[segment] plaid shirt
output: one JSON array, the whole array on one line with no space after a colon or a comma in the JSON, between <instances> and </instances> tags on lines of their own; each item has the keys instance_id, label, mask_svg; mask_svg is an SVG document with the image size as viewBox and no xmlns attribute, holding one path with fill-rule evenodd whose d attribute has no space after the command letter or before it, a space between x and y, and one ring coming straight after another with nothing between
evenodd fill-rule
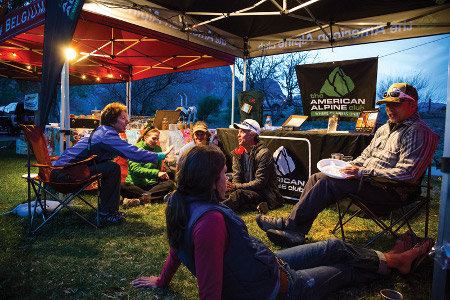
<instances>
[{"instance_id":1,"label":"plaid shirt","mask_svg":"<svg viewBox=\"0 0 450 300\"><path fill-rule=\"evenodd\" d=\"M439 136L430 129L420 118L417 112L397 126L389 121L377 130L375 135L370 144L362 153L359 157L349 163L360 167L360 175L369 175L413 183L418 183L431 161L438 144Z\"/></svg>"}]
</instances>

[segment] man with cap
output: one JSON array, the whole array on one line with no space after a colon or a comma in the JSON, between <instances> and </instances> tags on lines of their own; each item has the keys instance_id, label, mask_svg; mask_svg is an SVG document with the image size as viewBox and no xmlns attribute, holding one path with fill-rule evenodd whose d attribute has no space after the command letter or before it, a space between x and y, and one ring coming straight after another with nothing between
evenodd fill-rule
<instances>
[{"instance_id":1,"label":"man with cap","mask_svg":"<svg viewBox=\"0 0 450 300\"><path fill-rule=\"evenodd\" d=\"M232 152L233 164L232 168L233 172L232 178L232 182L227 181L227 190L230 196L222 202L233 210L248 209L258 210L265 213L270 209L278 208L284 201L279 191L274 162L271 154L266 146L259 141L260 127L257 121L250 119L246 119L240 124L234 124L234 128L239 129L238 138L239 147Z\"/></svg>"},{"instance_id":2,"label":"man with cap","mask_svg":"<svg viewBox=\"0 0 450 300\"><path fill-rule=\"evenodd\" d=\"M326 207L335 203L350 193L356 194L361 183L360 193L366 206L376 214L382 214L403 206L403 202L411 193L416 192L415 186L409 190L395 188L387 189L382 185L360 180L363 175L369 175L409 183L413 186L419 184L422 176L430 163L437 146L439 136L430 129L421 119L417 111L418 97L416 89L408 83L394 83L383 95L384 99L377 101L377 105L386 104L386 110L389 120L377 130L374 137L369 145L360 156L350 162L351 166L339 170L349 176L345 179L334 179L320 172L312 175L306 184L303 192L298 202L294 207L290 215L283 218L269 218L258 214L256 221L260 228L267 232L268 238L275 244L292 246L305 243L305 236L309 231L317 215Z\"/></svg>"},{"instance_id":3,"label":"man with cap","mask_svg":"<svg viewBox=\"0 0 450 300\"><path fill-rule=\"evenodd\" d=\"M208 129L207 123L203 121L200 121L196 122L191 133L191 137L193 140L189 143L184 146L180 149L177 161L177 165L179 160L183 153L194 147L198 145L209 145L214 147L218 147L213 143L210 143L210 140L211 134Z\"/></svg>"}]
</instances>

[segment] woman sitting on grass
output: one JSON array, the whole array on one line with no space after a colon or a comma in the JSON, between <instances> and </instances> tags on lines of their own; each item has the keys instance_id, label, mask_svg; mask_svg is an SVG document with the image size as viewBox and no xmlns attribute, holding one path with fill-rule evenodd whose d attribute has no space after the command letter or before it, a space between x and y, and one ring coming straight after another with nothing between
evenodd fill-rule
<instances>
[{"instance_id":1,"label":"woman sitting on grass","mask_svg":"<svg viewBox=\"0 0 450 300\"><path fill-rule=\"evenodd\" d=\"M125 198L133 199L140 198L144 192L149 192L151 195L151 201L163 201L164 196L175 189L175 185L173 181L169 179L168 173L161 171L162 161L150 162L145 163L139 162L128 161L128 173L125 182L121 183L121 195ZM156 153L162 153L162 148L158 145L160 134L159 129L148 127L143 134L138 140L136 144L138 148Z\"/></svg>"},{"instance_id":2,"label":"woman sitting on grass","mask_svg":"<svg viewBox=\"0 0 450 300\"><path fill-rule=\"evenodd\" d=\"M409 273L427 254L433 244L430 239L425 239L413 247L412 239L404 235L391 252L384 254L377 251L356 247L336 239L293 247L274 253L263 243L249 235L245 223L231 210L220 203L226 192L225 157L221 152L213 148L204 146L196 146L182 156L177 171L177 190L169 198L166 213L167 232L170 248L169 256L159 277L140 277L131 283L137 287L163 288L168 286L173 276L182 262L198 280L199 299L312 299L323 298L328 294L347 285L369 282L388 272L388 268L393 268L404 274Z\"/></svg>"}]
</instances>

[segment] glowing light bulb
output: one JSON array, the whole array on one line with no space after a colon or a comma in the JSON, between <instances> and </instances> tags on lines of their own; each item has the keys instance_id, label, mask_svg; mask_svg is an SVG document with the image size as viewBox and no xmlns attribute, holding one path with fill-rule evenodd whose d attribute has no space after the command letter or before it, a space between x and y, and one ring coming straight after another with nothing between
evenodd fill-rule
<instances>
[{"instance_id":1,"label":"glowing light bulb","mask_svg":"<svg viewBox=\"0 0 450 300\"><path fill-rule=\"evenodd\" d=\"M65 51L66 58L69 60L71 60L75 58L76 57L76 53L74 49L70 48L67 48Z\"/></svg>"}]
</instances>

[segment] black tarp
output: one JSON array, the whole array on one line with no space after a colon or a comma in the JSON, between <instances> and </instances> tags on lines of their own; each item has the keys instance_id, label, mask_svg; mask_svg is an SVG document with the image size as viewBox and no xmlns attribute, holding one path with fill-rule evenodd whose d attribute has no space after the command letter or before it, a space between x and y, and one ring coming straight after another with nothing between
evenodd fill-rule
<instances>
[{"instance_id":1,"label":"black tarp","mask_svg":"<svg viewBox=\"0 0 450 300\"><path fill-rule=\"evenodd\" d=\"M46 5L45 34L44 32L44 49L42 75L41 90L41 97L39 103L40 116L39 123L43 129L47 123L49 113L51 105L55 102L56 94L56 88L58 84L58 80L65 60L65 55L64 50L71 42L80 13L85 0L47 0Z\"/></svg>"},{"instance_id":2,"label":"black tarp","mask_svg":"<svg viewBox=\"0 0 450 300\"><path fill-rule=\"evenodd\" d=\"M327 120L331 114L339 114L341 119L349 121L356 121L361 111L375 109L375 104L378 60L377 58L362 59L324 63L299 65L295 67L299 84L304 114L315 120Z\"/></svg>"},{"instance_id":3,"label":"black tarp","mask_svg":"<svg viewBox=\"0 0 450 300\"><path fill-rule=\"evenodd\" d=\"M369 144L373 136L368 134L346 133L336 133L328 134L313 132L292 132L275 130L277 131L262 131L260 138L267 146L273 155L275 152L274 159L276 166L280 192L285 199L298 200L305 184L311 174L318 172L317 166L317 162L322 159L331 157L331 153L339 152L356 158ZM237 136L238 130L234 129L223 129L217 128L217 135L220 147L227 159L227 169L232 171L232 160L231 153L238 145Z\"/></svg>"}]
</instances>

